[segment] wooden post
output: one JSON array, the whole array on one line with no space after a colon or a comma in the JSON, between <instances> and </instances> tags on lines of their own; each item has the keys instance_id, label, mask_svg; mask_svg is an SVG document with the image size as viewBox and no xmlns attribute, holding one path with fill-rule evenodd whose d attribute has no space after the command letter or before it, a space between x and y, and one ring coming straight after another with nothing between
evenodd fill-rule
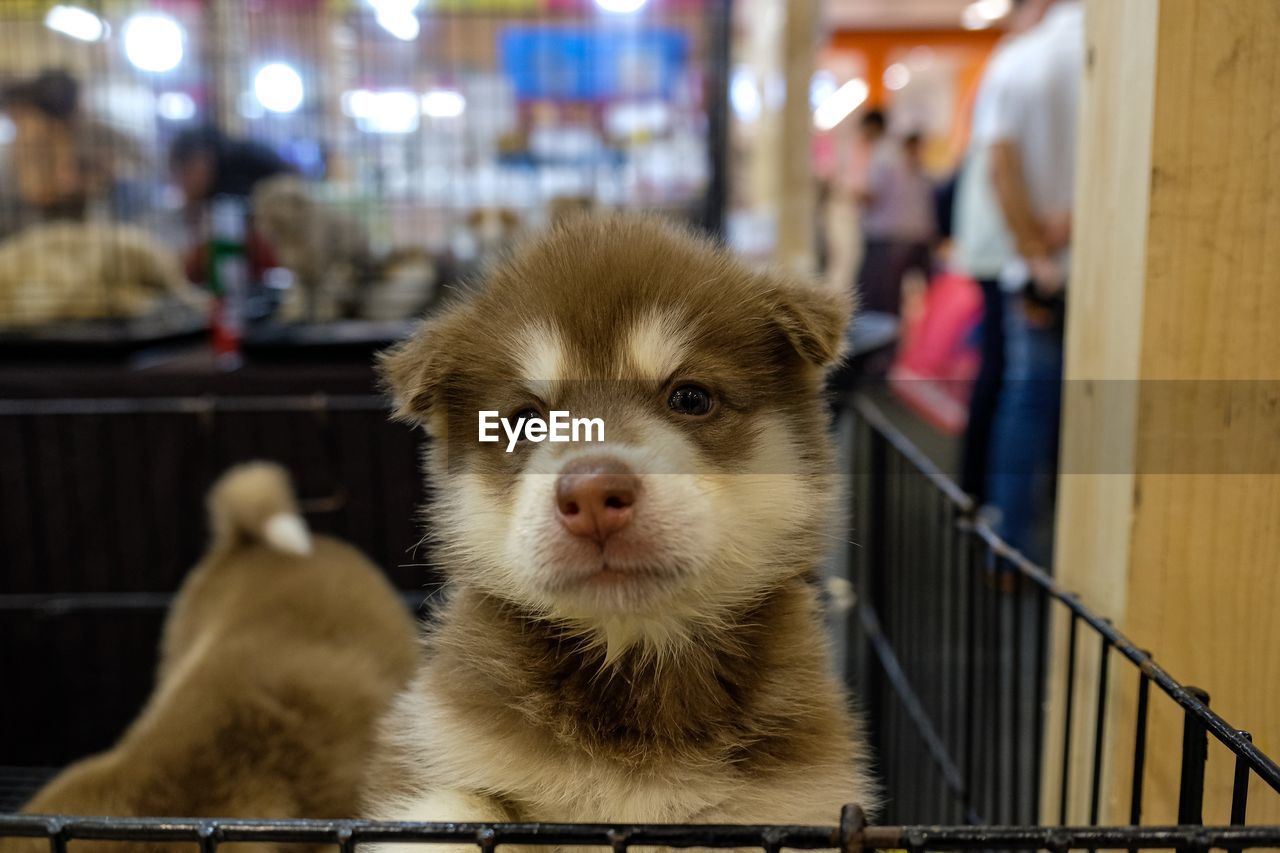
<instances>
[{"instance_id":1,"label":"wooden post","mask_svg":"<svg viewBox=\"0 0 1280 853\"><path fill-rule=\"evenodd\" d=\"M777 262L804 274L813 272L814 262L816 197L811 158L812 114L810 100L810 87L818 38L819 3L815 0L793 0L786 4L786 19L782 58L786 89L777 165L779 176Z\"/></svg>"},{"instance_id":2,"label":"wooden post","mask_svg":"<svg viewBox=\"0 0 1280 853\"><path fill-rule=\"evenodd\" d=\"M809 90L817 44L819 13L819 0L796 0L784 4L768 0L742 0L735 4L735 16L751 21L734 64L750 70L759 88L761 111L750 127L738 129L747 136L736 140L734 148L745 155L738 169L735 205L768 222L773 238L769 260L805 274L814 268L815 201L810 148L812 125Z\"/></svg>"},{"instance_id":3,"label":"wooden post","mask_svg":"<svg viewBox=\"0 0 1280 853\"><path fill-rule=\"evenodd\" d=\"M1252 732L1263 751L1280 755L1280 337L1280 52L1280 5L1272 0L1087 0L1087 68L1083 97L1068 332L1056 570L1063 587L1080 593L1179 680L1206 689L1218 714ZM1128 823L1137 672L1117 664L1112 668L1103 767L1102 822ZM1170 823L1177 815L1181 713L1153 687L1142 822ZM1043 820L1057 822L1065 687L1064 624L1056 624L1044 769ZM1210 739L1204 822L1228 823L1233 762L1226 749ZM1076 691L1074 745L1092 744L1097 647L1082 647ZM1068 823L1087 819L1093 750L1079 748L1070 769ZM1280 799L1253 780L1248 822L1280 821Z\"/></svg>"},{"instance_id":4,"label":"wooden post","mask_svg":"<svg viewBox=\"0 0 1280 853\"><path fill-rule=\"evenodd\" d=\"M204 7L202 22L205 28L202 61L205 68L209 70L213 92L212 119L223 131L233 136L244 135L245 121L240 109L240 96L247 88L249 58L247 54L247 28L243 11L228 0L212 0Z\"/></svg>"}]
</instances>

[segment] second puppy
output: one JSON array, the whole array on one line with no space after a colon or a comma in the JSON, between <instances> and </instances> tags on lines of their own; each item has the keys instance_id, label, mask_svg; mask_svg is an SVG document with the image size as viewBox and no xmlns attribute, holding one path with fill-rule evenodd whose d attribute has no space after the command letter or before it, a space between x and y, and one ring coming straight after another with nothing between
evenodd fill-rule
<instances>
[{"instance_id":1,"label":"second puppy","mask_svg":"<svg viewBox=\"0 0 1280 853\"><path fill-rule=\"evenodd\" d=\"M139 716L110 750L72 764L27 803L23 811L46 814L276 818L337 818L354 816L362 768L372 743L373 724L411 673L416 650L416 630L408 611L377 568L351 546L327 537L312 537L298 512L286 473L276 465L256 462L233 469L213 488L209 500L213 541L208 553L184 584L166 620L155 689ZM0 853L48 851L47 841L10 839L0 842ZM80 841L73 850L117 853L118 843ZM190 844L148 845L147 850L185 852Z\"/></svg>"}]
</instances>

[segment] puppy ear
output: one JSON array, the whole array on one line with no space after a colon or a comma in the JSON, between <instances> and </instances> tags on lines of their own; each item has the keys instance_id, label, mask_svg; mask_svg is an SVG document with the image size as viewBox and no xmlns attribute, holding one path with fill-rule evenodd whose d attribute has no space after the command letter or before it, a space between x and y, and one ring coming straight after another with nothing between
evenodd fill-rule
<instances>
[{"instance_id":1,"label":"puppy ear","mask_svg":"<svg viewBox=\"0 0 1280 853\"><path fill-rule=\"evenodd\" d=\"M409 423L426 425L429 417L439 404L444 384L452 369L452 352L446 341L449 336L445 316L422 324L408 340L378 354L376 366L380 386L391 396L394 418Z\"/></svg>"},{"instance_id":2,"label":"puppy ear","mask_svg":"<svg viewBox=\"0 0 1280 853\"><path fill-rule=\"evenodd\" d=\"M813 366L826 368L837 361L844 351L846 340L845 332L854 311L856 299L850 292L783 275L774 275L770 282L774 302L772 318L799 355Z\"/></svg>"}]
</instances>

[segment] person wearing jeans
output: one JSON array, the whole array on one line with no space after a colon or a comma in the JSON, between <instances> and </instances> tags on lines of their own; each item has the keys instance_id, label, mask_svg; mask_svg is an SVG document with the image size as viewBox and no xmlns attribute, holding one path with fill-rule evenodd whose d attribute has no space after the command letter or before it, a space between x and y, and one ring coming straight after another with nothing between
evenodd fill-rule
<instances>
[{"instance_id":1,"label":"person wearing jeans","mask_svg":"<svg viewBox=\"0 0 1280 853\"><path fill-rule=\"evenodd\" d=\"M988 485L996 532L1036 563L1048 566L1052 556L1053 490L1055 484L1063 369L1063 321L1069 271L1077 112L1085 54L1082 4L1077 0L1041 0L1046 8L1042 20L1022 37L1015 52L1013 72L993 99L991 124L991 178L1003 217L1013 238L1016 256L1005 264L999 279L1005 292L1005 366L990 448Z\"/></svg>"},{"instance_id":2,"label":"person wearing jeans","mask_svg":"<svg viewBox=\"0 0 1280 853\"><path fill-rule=\"evenodd\" d=\"M1063 330L1061 311L1019 294L1006 296L1003 307L1006 365L993 424L988 479L988 499L999 512L998 530L1007 541L1039 565L1049 565L1053 549L1052 522L1057 465L1063 367Z\"/></svg>"},{"instance_id":3,"label":"person wearing jeans","mask_svg":"<svg viewBox=\"0 0 1280 853\"><path fill-rule=\"evenodd\" d=\"M990 148L995 134L996 105L1005 87L1016 84L1021 62L1018 56L1024 40L1021 36L1038 22L1045 11L1043 0L1015 0L1015 9L1007 25L1008 34L993 51L974 99L968 151L957 184L954 202L954 263L959 270L978 282L984 299L980 333L980 366L971 391L968 418L962 444L960 464L960 486L981 505L988 499L987 479L991 438L1005 365L1004 316L1004 294L999 281L1003 269L1015 256L1013 243L992 183Z\"/></svg>"}]
</instances>

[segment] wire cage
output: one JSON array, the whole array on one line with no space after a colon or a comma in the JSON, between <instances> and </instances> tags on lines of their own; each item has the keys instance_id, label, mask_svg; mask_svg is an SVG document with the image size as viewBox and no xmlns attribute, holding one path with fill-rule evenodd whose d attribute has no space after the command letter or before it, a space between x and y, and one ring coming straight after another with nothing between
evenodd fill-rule
<instances>
[{"instance_id":1,"label":"wire cage","mask_svg":"<svg viewBox=\"0 0 1280 853\"><path fill-rule=\"evenodd\" d=\"M1152 815L1186 826L1203 824L1205 813L1235 826L1246 822L1251 790L1273 810L1280 792L1280 766L1253 744L1251 736L1210 711L1208 692L1182 684L1115 627L1004 542L977 514L973 502L897 429L869 397L854 396L849 461L855 499L848 570L859 600L846 626L848 678L864 701L889 799L885 820L986 825L1099 824L1105 816L1136 828ZM1205 785L1210 767L1225 771L1226 784ZM1045 710L1056 677L1059 686L1056 717ZM1162 803L1151 803L1152 791L1175 792ZM1132 702L1112 703L1113 693L1127 691ZM1157 768L1148 760L1157 747L1163 759Z\"/></svg>"},{"instance_id":2,"label":"wire cage","mask_svg":"<svg viewBox=\"0 0 1280 853\"><path fill-rule=\"evenodd\" d=\"M434 304L457 277L481 268L520 235L580 210L656 211L720 232L724 210L729 0L649 0L639 3L562 0L455 0L427 3L362 0L92 0L78 3L24 0L0 5L0 344L100 344L126 336L151 341L198 333L224 310L233 315L247 346L315 341L278 327L347 321L346 335L385 341L404 334L402 322ZM221 264L230 244L236 265Z\"/></svg>"},{"instance_id":3,"label":"wire cage","mask_svg":"<svg viewBox=\"0 0 1280 853\"><path fill-rule=\"evenodd\" d=\"M1182 684L1043 570L1011 550L975 514L971 501L898 431L869 398L855 393L842 409L841 442L851 481L850 549L843 565L857 598L837 632L849 684L865 710L875 760L888 797L881 825L867 826L855 803L824 826L729 826L374 823L366 821L71 817L0 814L0 835L46 838L56 853L77 839L189 842L208 852L227 842L323 843L349 851L366 842L468 843L490 852L498 845L633 846L794 849L1126 849L1233 850L1280 846L1280 826L1248 825L1250 807L1272 813L1280 787L1280 766L1210 708L1205 692ZM108 742L145 697L155 639L176 573L152 576L126 593L65 575L56 591L23 574L25 588L0 594L4 647L15 652L6 680L9 693L25 701L0 703L0 730L25 734L6 738L0 780L0 811L14 810L55 767ZM345 459L360 457L391 436L365 437L385 402L368 395L305 400L271 397L194 402L164 398L90 405L82 401L26 401L0 418L4 433L86 435L114 420L134 425L143 417L208 418L275 417L297 438L320 410ZM287 464L315 460L325 432L293 442L312 451L277 447L244 420L228 448L194 444L188 453L211 453L210 470L241 457L275 455ZM412 542L410 533L374 534L328 520L328 527L353 537L382 561L413 603L426 598L420 567L381 555ZM380 470L374 491L400 491L407 504L419 500L411 447L402 442L384 451L398 462ZM15 491L39 479L36 466L15 467L25 447L0 455L0 487ZM24 529L39 530L42 504L31 500L32 511L0 541L9 560ZM300 483L303 497L326 497L337 479ZM111 637L112 659L86 662L95 642ZM1133 709L1111 710L1123 682L1133 689ZM1061 680L1058 718L1044 706L1055 676ZM208 483L203 476L190 473L184 484L194 496ZM350 504L374 499L359 486L349 487ZM67 458L59 480L74 481L76 457ZM1215 784L1213 767L1227 768L1228 784ZM321 476L350 477L353 470L336 467ZM1125 768L1121 783L1107 783L1113 768ZM1159 802L1169 788L1177 792L1172 803Z\"/></svg>"}]
</instances>

